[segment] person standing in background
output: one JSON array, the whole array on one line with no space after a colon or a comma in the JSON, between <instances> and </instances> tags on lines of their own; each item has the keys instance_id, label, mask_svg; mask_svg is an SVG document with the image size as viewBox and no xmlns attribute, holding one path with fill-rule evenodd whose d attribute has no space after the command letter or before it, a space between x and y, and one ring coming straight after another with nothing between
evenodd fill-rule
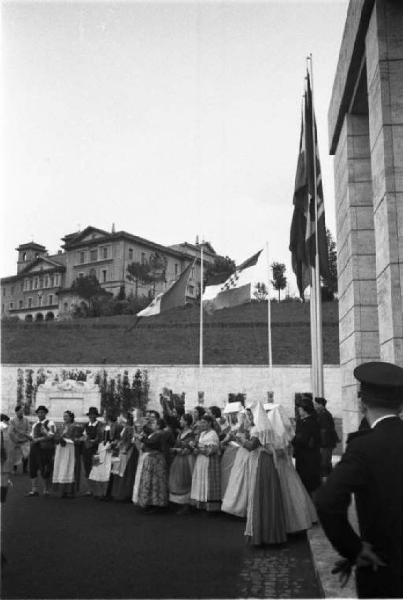
<instances>
[{"instance_id":1,"label":"person standing in background","mask_svg":"<svg viewBox=\"0 0 403 600\"><path fill-rule=\"evenodd\" d=\"M331 413L326 408L327 402L325 398L319 397L314 397L314 407L316 411L320 432L320 443L321 465L321 477L326 478L332 470L332 453L338 442L340 441L337 434L333 417Z\"/></svg>"},{"instance_id":2,"label":"person standing in background","mask_svg":"<svg viewBox=\"0 0 403 600\"><path fill-rule=\"evenodd\" d=\"M29 466L32 489L27 495L31 497L39 495L38 488L38 472L40 472L44 483L43 495L49 495L53 467L54 447L54 437L56 432L56 428L53 422L46 418L48 411L46 407L41 405L35 411L37 415L38 419L33 425L31 435L31 444L29 462Z\"/></svg>"},{"instance_id":3,"label":"person standing in background","mask_svg":"<svg viewBox=\"0 0 403 600\"><path fill-rule=\"evenodd\" d=\"M297 406L298 416L296 424L295 436L292 443L294 448L295 468L308 492L312 496L313 492L320 486L321 480L320 430L312 399L304 394Z\"/></svg>"},{"instance_id":4,"label":"person standing in background","mask_svg":"<svg viewBox=\"0 0 403 600\"><path fill-rule=\"evenodd\" d=\"M27 417L24 416L24 410L22 405L17 405L15 408L15 417L11 419L9 426L10 441L11 441L13 448L13 470L16 474L18 465L22 463L22 469L23 473L27 473L29 453L30 453L30 425Z\"/></svg>"}]
</instances>

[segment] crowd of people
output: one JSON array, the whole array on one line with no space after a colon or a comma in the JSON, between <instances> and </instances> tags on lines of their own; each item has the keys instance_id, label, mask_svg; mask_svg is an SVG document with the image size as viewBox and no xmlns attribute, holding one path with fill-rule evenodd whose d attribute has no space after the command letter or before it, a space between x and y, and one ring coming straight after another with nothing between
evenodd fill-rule
<instances>
[{"instance_id":1,"label":"crowd of people","mask_svg":"<svg viewBox=\"0 0 403 600\"><path fill-rule=\"evenodd\" d=\"M162 402L162 413L151 409L142 416L138 410L119 416L107 413L102 417L95 406L88 410L86 424L75 422L75 415L69 410L64 411L62 424L57 426L48 416L48 410L44 405L36 408L37 421L31 425L21 406L16 406L14 418L2 417L2 432L7 436L11 468L15 473L19 468L31 478L31 489L26 495L30 497L40 496L40 478L44 495L54 494L66 499L81 495L88 495L99 501L130 501L149 513L172 507L181 515L191 510L222 511L246 520L245 534L254 545L284 543L288 534L308 529L317 518L311 495L321 482L321 440L320 411L316 411L311 397L304 395L298 405L298 416L295 429L281 405L255 401L245 407L240 401L229 402L223 411L217 406L196 406L191 413ZM293 454L297 463L294 469Z\"/></svg>"}]
</instances>

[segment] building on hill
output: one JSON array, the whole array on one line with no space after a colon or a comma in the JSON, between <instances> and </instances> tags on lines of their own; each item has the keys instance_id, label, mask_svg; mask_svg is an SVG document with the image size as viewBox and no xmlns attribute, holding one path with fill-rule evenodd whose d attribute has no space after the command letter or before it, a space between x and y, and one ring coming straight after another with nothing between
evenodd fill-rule
<instances>
[{"instance_id":1,"label":"building on hill","mask_svg":"<svg viewBox=\"0 0 403 600\"><path fill-rule=\"evenodd\" d=\"M124 231L110 232L89 226L83 230L64 236L62 248L56 255L49 255L44 245L33 242L22 244L18 247L17 274L1 279L1 317L14 316L27 321L51 320L56 318L70 315L73 309L82 301L71 289L73 282L79 277L93 275L97 278L102 288L116 296L124 285L126 295L151 296L166 291L179 276L186 266L196 259L187 288L187 297L190 303L198 297L200 285L200 244L191 244L185 243L172 246L164 246ZM151 265L158 276L153 282L145 283L139 279L129 278L127 268L132 263L143 265ZM203 254L205 263L214 263L217 254L208 242L203 242Z\"/></svg>"}]
</instances>

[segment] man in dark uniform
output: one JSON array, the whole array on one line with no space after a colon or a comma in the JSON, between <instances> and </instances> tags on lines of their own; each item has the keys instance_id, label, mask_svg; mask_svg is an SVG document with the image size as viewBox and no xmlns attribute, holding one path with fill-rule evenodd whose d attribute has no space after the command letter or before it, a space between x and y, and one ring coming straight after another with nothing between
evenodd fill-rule
<instances>
[{"instance_id":1,"label":"man in dark uniform","mask_svg":"<svg viewBox=\"0 0 403 600\"><path fill-rule=\"evenodd\" d=\"M403 421L398 417L403 405L403 369L390 363L374 362L361 365L355 369L354 375L361 384L360 395L370 427L350 435L346 451L318 494L316 499L319 517L326 535L344 560L339 562L334 572L348 573L352 566L356 566L356 581L358 598L403 598L403 566L402 562L403 526ZM348 521L347 512L352 493L355 497L360 534L356 534Z\"/></svg>"},{"instance_id":2,"label":"man in dark uniform","mask_svg":"<svg viewBox=\"0 0 403 600\"><path fill-rule=\"evenodd\" d=\"M317 419L320 430L320 444L321 466L321 477L326 478L332 470L332 453L338 442L340 441L335 428L335 423L332 414L327 410L326 406L327 402L325 398L321 397L314 397L314 405L317 415Z\"/></svg>"}]
</instances>

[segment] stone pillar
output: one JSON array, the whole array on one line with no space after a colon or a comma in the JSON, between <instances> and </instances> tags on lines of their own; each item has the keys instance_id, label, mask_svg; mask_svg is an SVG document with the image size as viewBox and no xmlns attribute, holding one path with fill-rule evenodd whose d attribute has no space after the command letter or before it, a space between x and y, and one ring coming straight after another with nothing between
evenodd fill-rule
<instances>
[{"instance_id":1,"label":"stone pillar","mask_svg":"<svg viewBox=\"0 0 403 600\"><path fill-rule=\"evenodd\" d=\"M339 305L340 361L341 370L343 415L343 429L346 434L356 429L360 418L357 394L357 383L353 376L353 369L362 362L379 359L378 315L377 307L374 226L372 193L371 160L369 138L368 115L360 115L346 114L340 136L335 157L335 183L338 251Z\"/></svg>"},{"instance_id":2,"label":"stone pillar","mask_svg":"<svg viewBox=\"0 0 403 600\"><path fill-rule=\"evenodd\" d=\"M382 360L390 361L403 366L403 33L403 12L401 3L391 0L376 0L369 24L365 42L367 75L370 142L376 249L376 274L380 348L380 356Z\"/></svg>"}]
</instances>

